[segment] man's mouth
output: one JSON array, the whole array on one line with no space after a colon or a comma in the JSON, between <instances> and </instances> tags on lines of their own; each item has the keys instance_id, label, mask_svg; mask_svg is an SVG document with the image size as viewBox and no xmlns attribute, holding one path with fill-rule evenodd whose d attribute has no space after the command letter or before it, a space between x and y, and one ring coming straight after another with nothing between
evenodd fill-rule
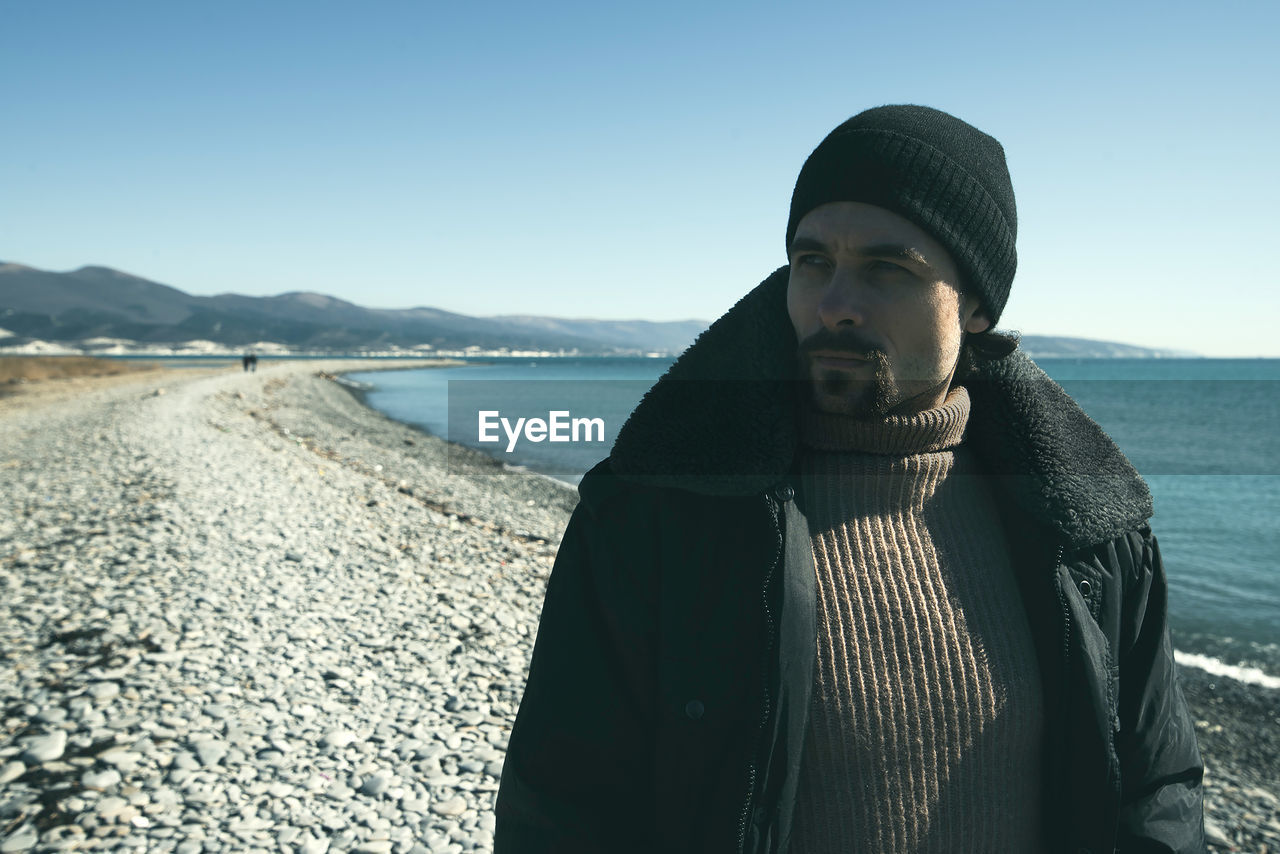
<instances>
[{"instance_id":1,"label":"man's mouth","mask_svg":"<svg viewBox=\"0 0 1280 854\"><path fill-rule=\"evenodd\" d=\"M814 365L827 368L844 369L850 369L859 367L871 361L867 355L851 351L817 350L810 353L810 357Z\"/></svg>"}]
</instances>

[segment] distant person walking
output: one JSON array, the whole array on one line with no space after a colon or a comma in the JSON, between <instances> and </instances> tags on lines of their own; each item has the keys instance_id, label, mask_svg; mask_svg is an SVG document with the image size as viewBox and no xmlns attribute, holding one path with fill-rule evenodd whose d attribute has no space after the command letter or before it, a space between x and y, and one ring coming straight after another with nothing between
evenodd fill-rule
<instances>
[{"instance_id":1,"label":"distant person walking","mask_svg":"<svg viewBox=\"0 0 1280 854\"><path fill-rule=\"evenodd\" d=\"M246 372L256 372L257 357L254 354L248 353L242 357L243 370Z\"/></svg>"},{"instance_id":2,"label":"distant person walking","mask_svg":"<svg viewBox=\"0 0 1280 854\"><path fill-rule=\"evenodd\" d=\"M251 357L249 354L245 354L242 358L242 364L244 372L249 372L250 366Z\"/></svg>"}]
</instances>

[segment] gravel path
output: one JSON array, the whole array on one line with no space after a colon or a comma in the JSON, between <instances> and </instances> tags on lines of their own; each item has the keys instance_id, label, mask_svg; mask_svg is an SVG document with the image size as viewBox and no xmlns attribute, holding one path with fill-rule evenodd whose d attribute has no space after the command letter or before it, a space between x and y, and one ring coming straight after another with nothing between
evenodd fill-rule
<instances>
[{"instance_id":1,"label":"gravel path","mask_svg":"<svg viewBox=\"0 0 1280 854\"><path fill-rule=\"evenodd\" d=\"M491 475L457 475L446 444L367 410L331 373L369 364L267 364L258 374L181 372L89 388L73 397L0 406L0 852L60 850L358 852L486 852L492 850L493 806L508 732L520 698L547 574L576 493L559 483L490 466ZM1209 767L1209 812L1216 850L1280 852L1280 803L1275 796L1280 708L1276 694L1186 671L1186 684Z\"/></svg>"},{"instance_id":2,"label":"gravel path","mask_svg":"<svg viewBox=\"0 0 1280 854\"><path fill-rule=\"evenodd\" d=\"M364 409L312 364L178 381L159 395L153 386L128 385L54 406L9 412L0 423L0 482L6 505L0 525L0 850L462 852L492 849L493 807L509 727L519 700L545 581L573 491L536 477L441 478L441 444ZM499 500L494 478L521 498Z\"/></svg>"}]
</instances>

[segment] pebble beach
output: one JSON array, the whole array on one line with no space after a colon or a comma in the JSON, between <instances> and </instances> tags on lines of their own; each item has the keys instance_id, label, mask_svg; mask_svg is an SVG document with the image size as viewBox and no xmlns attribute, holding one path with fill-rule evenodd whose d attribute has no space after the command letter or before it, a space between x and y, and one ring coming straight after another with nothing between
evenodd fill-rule
<instances>
[{"instance_id":1,"label":"pebble beach","mask_svg":"<svg viewBox=\"0 0 1280 854\"><path fill-rule=\"evenodd\" d=\"M448 854L492 851L495 801L507 738L520 700L547 577L577 492L554 480L505 470L475 454L459 474L458 449L365 407L340 373L369 370L369 363L265 362L257 373L171 370L78 387L73 391L0 399L0 851L325 852ZM1215 851L1280 852L1280 692L1186 670L1182 678L1206 755L1209 828Z\"/></svg>"}]
</instances>

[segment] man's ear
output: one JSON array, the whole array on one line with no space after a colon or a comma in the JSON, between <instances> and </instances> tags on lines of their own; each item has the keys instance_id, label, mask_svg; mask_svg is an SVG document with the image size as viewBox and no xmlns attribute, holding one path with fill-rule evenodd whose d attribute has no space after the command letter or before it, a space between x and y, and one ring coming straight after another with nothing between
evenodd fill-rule
<instances>
[{"instance_id":1,"label":"man's ear","mask_svg":"<svg viewBox=\"0 0 1280 854\"><path fill-rule=\"evenodd\" d=\"M987 331L992 325L976 297L967 294L962 296L961 311L964 322L964 331L973 334L977 334Z\"/></svg>"},{"instance_id":2,"label":"man's ear","mask_svg":"<svg viewBox=\"0 0 1280 854\"><path fill-rule=\"evenodd\" d=\"M990 321L982 311L978 310L972 314L966 322L964 327L966 332L974 334L978 334L986 331L992 327Z\"/></svg>"}]
</instances>

